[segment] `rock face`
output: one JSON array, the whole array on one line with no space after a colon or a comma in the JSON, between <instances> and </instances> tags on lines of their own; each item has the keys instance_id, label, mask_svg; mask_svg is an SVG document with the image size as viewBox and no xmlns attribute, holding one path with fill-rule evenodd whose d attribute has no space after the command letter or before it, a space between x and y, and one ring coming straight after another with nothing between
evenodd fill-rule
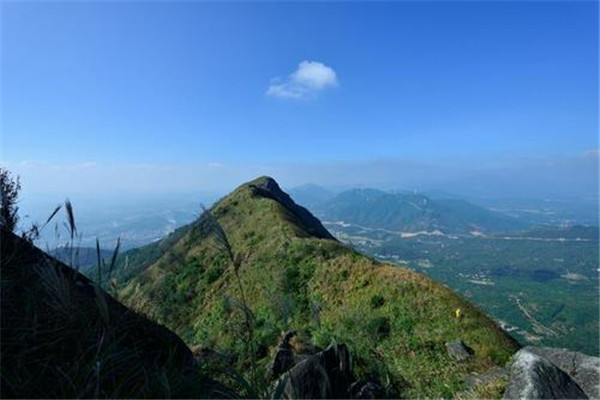
<instances>
[{"instance_id":1,"label":"rock face","mask_svg":"<svg viewBox=\"0 0 600 400\"><path fill-rule=\"evenodd\" d=\"M314 399L337 398L350 398L350 386L353 380L353 376L350 355L345 345L331 345L324 351L318 353L300 362L283 375L282 379L285 379L285 385L283 391L283 397L290 399Z\"/></svg>"},{"instance_id":2,"label":"rock face","mask_svg":"<svg viewBox=\"0 0 600 400\"><path fill-rule=\"evenodd\" d=\"M472 357L475 352L463 342L460 340L455 341L446 343L446 348L450 357L459 362L465 361Z\"/></svg>"},{"instance_id":3,"label":"rock face","mask_svg":"<svg viewBox=\"0 0 600 400\"><path fill-rule=\"evenodd\" d=\"M526 349L521 349L515 354L510 371L510 380L507 388L504 394L504 399L584 399L588 398L584 392L570 376L545 358L541 357Z\"/></svg>"},{"instance_id":4,"label":"rock face","mask_svg":"<svg viewBox=\"0 0 600 400\"><path fill-rule=\"evenodd\" d=\"M548 360L568 374L581 388L589 398L600 399L600 358L591 356L581 353L559 348L529 346L524 349Z\"/></svg>"}]
</instances>

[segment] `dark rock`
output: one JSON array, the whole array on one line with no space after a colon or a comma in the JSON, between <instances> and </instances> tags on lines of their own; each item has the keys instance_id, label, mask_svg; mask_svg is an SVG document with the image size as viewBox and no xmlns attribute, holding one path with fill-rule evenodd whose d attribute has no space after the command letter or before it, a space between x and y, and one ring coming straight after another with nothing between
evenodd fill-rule
<instances>
[{"instance_id":1,"label":"dark rock","mask_svg":"<svg viewBox=\"0 0 600 400\"><path fill-rule=\"evenodd\" d=\"M283 373L289 370L295 363L294 355L290 341L297 333L294 331L290 331L285 334L283 339L279 346L274 358L273 362L269 364L269 369L272 377L277 377Z\"/></svg>"},{"instance_id":2,"label":"dark rock","mask_svg":"<svg viewBox=\"0 0 600 400\"><path fill-rule=\"evenodd\" d=\"M350 398L350 385L353 380L353 376L350 355L345 345L331 345L326 350L309 357L297 364L281 377L285 380L283 392L283 397L290 399L314 399L337 398Z\"/></svg>"},{"instance_id":3,"label":"dark rock","mask_svg":"<svg viewBox=\"0 0 600 400\"><path fill-rule=\"evenodd\" d=\"M561 348L541 347L527 346L525 349L548 360L568 374L581 388L589 398L600 399L600 358L589 356L585 354Z\"/></svg>"},{"instance_id":4,"label":"dark rock","mask_svg":"<svg viewBox=\"0 0 600 400\"><path fill-rule=\"evenodd\" d=\"M514 355L512 364L510 370L510 377L508 386L504 394L504 399L586 399L588 398L584 392L570 376L546 359L535 354L525 349L521 349Z\"/></svg>"},{"instance_id":5,"label":"dark rock","mask_svg":"<svg viewBox=\"0 0 600 400\"><path fill-rule=\"evenodd\" d=\"M381 385L377 379L373 378L374 379L361 380L353 383L350 387L350 394L353 399L377 399L385 397L385 388Z\"/></svg>"},{"instance_id":6,"label":"dark rock","mask_svg":"<svg viewBox=\"0 0 600 400\"><path fill-rule=\"evenodd\" d=\"M446 343L446 348L450 357L459 362L465 361L472 357L475 352L463 342L460 340L455 341Z\"/></svg>"}]
</instances>

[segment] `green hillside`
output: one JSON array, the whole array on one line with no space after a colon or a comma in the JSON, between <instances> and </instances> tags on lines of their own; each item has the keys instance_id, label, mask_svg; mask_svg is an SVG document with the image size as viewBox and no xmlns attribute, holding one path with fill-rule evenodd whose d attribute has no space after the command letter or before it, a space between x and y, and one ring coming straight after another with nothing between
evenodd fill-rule
<instances>
[{"instance_id":1,"label":"green hillside","mask_svg":"<svg viewBox=\"0 0 600 400\"><path fill-rule=\"evenodd\" d=\"M433 231L438 230L444 233L455 233L466 234L472 231L490 232L509 231L524 229L528 226L514 218L477 206L463 200L449 199L439 199L433 200L421 194L395 193L390 193L375 189L353 189L341 193L333 198L313 207L314 211L325 220L332 221L339 221L374 228L379 228L404 232Z\"/></svg>"},{"instance_id":2,"label":"green hillside","mask_svg":"<svg viewBox=\"0 0 600 400\"><path fill-rule=\"evenodd\" d=\"M266 375L265 365L271 360L282 331L297 330L304 341L323 347L334 342L348 344L359 376L376 376L383 382L388 382L389 395L413 397L450 397L460 390L466 374L505 364L518 345L484 314L450 290L422 275L403 268L377 262L354 251L335 240L309 212L295 204L272 179L264 177L243 185L215 205L210 211L227 236L225 244L207 215L163 241L124 255L129 270L139 272L132 279L121 281L120 300L172 329L191 347L210 349L225 355L240 373ZM475 350L475 355L469 362L457 363L446 355L445 342L461 339ZM462 309L462 319L454 317L457 308Z\"/></svg>"}]
</instances>

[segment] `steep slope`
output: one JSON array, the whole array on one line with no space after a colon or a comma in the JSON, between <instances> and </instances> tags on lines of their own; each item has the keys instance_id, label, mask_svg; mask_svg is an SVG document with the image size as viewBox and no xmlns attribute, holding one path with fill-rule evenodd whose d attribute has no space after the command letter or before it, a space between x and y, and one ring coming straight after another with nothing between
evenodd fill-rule
<instances>
[{"instance_id":1,"label":"steep slope","mask_svg":"<svg viewBox=\"0 0 600 400\"><path fill-rule=\"evenodd\" d=\"M167 329L128 309L74 270L47 255L24 240L9 232L2 230L0 239L2 288L1 293L1 373L0 398L153 398L209 396L212 383L202 378L196 371L192 354L183 341Z\"/></svg>"},{"instance_id":2,"label":"steep slope","mask_svg":"<svg viewBox=\"0 0 600 400\"><path fill-rule=\"evenodd\" d=\"M445 233L460 233L465 234L473 231L492 232L520 230L528 226L513 218L497 213L461 200L451 199L439 199L433 200L421 194L390 193L374 189L353 189L344 192L314 208L318 215L327 220L334 221L341 221L373 228L380 228L397 231L407 232L430 231L439 230Z\"/></svg>"},{"instance_id":3,"label":"steep slope","mask_svg":"<svg viewBox=\"0 0 600 400\"><path fill-rule=\"evenodd\" d=\"M226 234L228 245L210 229L207 218L202 218L182 230L180 238L150 265L132 267L144 271L127 283L119 297L128 305L151 316L175 331L191 346L209 347L229 356L240 370L251 371L254 357L260 365L267 365L282 331L296 330L322 348L333 342L348 344L360 376L378 376L384 382L388 377L398 392L405 396L451 396L461 388L463 378L470 372L483 371L507 361L518 345L481 312L448 289L421 275L405 269L379 263L357 253L334 240L316 218L289 198L271 178L264 177L243 185L215 205L211 211ZM445 342L461 339L476 351L472 361L458 364L446 355ZM244 341L249 330L245 322L244 305L250 308L253 318L251 348L255 356L246 356ZM462 318L455 318L455 310L461 308Z\"/></svg>"}]
</instances>

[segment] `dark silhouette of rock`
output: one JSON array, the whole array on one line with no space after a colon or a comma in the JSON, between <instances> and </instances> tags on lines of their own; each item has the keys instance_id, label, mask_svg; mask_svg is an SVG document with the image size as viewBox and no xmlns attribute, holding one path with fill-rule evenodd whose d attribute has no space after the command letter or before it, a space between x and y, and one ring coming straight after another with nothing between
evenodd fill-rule
<instances>
[{"instance_id":1,"label":"dark silhouette of rock","mask_svg":"<svg viewBox=\"0 0 600 400\"><path fill-rule=\"evenodd\" d=\"M292 346L289 341L296 335L296 331L288 331L285 335L278 347L278 349L275 355L273 362L269 364L270 373L272 377L277 377L283 373L289 370L295 363L294 354L292 350Z\"/></svg>"},{"instance_id":2,"label":"dark silhouette of rock","mask_svg":"<svg viewBox=\"0 0 600 400\"><path fill-rule=\"evenodd\" d=\"M353 383L350 387L350 394L353 399L377 399L385 397L385 389L376 378L370 378L372 379L361 380Z\"/></svg>"},{"instance_id":3,"label":"dark silhouette of rock","mask_svg":"<svg viewBox=\"0 0 600 400\"><path fill-rule=\"evenodd\" d=\"M510 370L510 377L508 386L504 394L504 399L586 399L588 398L584 392L570 376L559 368L546 359L525 349L521 349L514 355L512 364Z\"/></svg>"},{"instance_id":4,"label":"dark silhouette of rock","mask_svg":"<svg viewBox=\"0 0 600 400\"><path fill-rule=\"evenodd\" d=\"M461 340L457 340L455 341L446 343L446 348L450 357L459 362L465 361L472 357L474 353L473 349L469 347Z\"/></svg>"},{"instance_id":5,"label":"dark silhouette of rock","mask_svg":"<svg viewBox=\"0 0 600 400\"><path fill-rule=\"evenodd\" d=\"M285 374L281 377L285 380L285 385L283 391L283 397L291 399L314 399L337 398L350 398L350 386L353 381L353 376L350 355L345 345L331 345L324 351L318 353L298 363Z\"/></svg>"},{"instance_id":6,"label":"dark silhouette of rock","mask_svg":"<svg viewBox=\"0 0 600 400\"><path fill-rule=\"evenodd\" d=\"M562 348L542 347L529 346L524 349L548 360L568 374L581 388L589 398L600 399L600 358Z\"/></svg>"}]
</instances>

